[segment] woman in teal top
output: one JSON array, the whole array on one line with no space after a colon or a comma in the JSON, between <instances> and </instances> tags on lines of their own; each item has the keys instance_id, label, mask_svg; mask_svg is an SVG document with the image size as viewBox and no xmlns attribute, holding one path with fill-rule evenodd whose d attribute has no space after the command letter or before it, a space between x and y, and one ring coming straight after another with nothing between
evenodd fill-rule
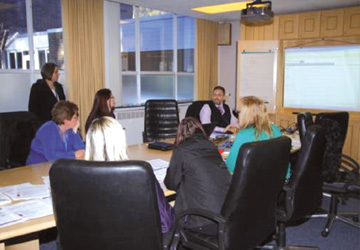
<instances>
[{"instance_id":1,"label":"woman in teal top","mask_svg":"<svg viewBox=\"0 0 360 250\"><path fill-rule=\"evenodd\" d=\"M240 99L239 129L228 157L227 156L226 164L229 171L233 174L236 163L240 147L245 143L256 141L269 140L267 139L273 138L280 137L282 134L276 125L270 123L269 117L264 102L260 99L256 97L252 96L248 96ZM289 178L290 174L290 167L286 177Z\"/></svg>"}]
</instances>

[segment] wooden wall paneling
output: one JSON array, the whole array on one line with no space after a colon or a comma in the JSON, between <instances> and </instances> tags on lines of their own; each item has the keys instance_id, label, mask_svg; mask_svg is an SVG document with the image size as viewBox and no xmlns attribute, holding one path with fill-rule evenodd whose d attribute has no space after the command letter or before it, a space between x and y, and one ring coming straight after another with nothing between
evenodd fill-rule
<instances>
[{"instance_id":1,"label":"wooden wall paneling","mask_svg":"<svg viewBox=\"0 0 360 250\"><path fill-rule=\"evenodd\" d=\"M241 21L240 26L240 30L241 28L240 32L241 36L240 35L240 40L246 40L246 28L247 26L243 23Z\"/></svg>"},{"instance_id":2,"label":"wooden wall paneling","mask_svg":"<svg viewBox=\"0 0 360 250\"><path fill-rule=\"evenodd\" d=\"M345 9L344 14L344 32L343 32L345 36L360 35L360 7L352 7L354 8L349 8Z\"/></svg>"},{"instance_id":3,"label":"wooden wall paneling","mask_svg":"<svg viewBox=\"0 0 360 250\"><path fill-rule=\"evenodd\" d=\"M273 40L277 40L281 39L279 37L279 20L280 20L279 16L275 16L273 20Z\"/></svg>"},{"instance_id":4,"label":"wooden wall paneling","mask_svg":"<svg viewBox=\"0 0 360 250\"><path fill-rule=\"evenodd\" d=\"M264 38L265 26L263 25L257 25L255 26L254 27L254 40L265 40Z\"/></svg>"},{"instance_id":5,"label":"wooden wall paneling","mask_svg":"<svg viewBox=\"0 0 360 250\"><path fill-rule=\"evenodd\" d=\"M264 40L277 40L275 39L274 38L274 23L272 23L270 24L264 25Z\"/></svg>"},{"instance_id":6,"label":"wooden wall paneling","mask_svg":"<svg viewBox=\"0 0 360 250\"><path fill-rule=\"evenodd\" d=\"M344 13L344 9L334 9L336 10L332 10L322 11L321 14L320 35L321 37L325 37L342 36L343 34L343 25Z\"/></svg>"},{"instance_id":7,"label":"wooden wall paneling","mask_svg":"<svg viewBox=\"0 0 360 250\"><path fill-rule=\"evenodd\" d=\"M298 33L299 19L299 14L292 14L290 15L286 15L280 16L279 25L279 39L294 39L298 38L299 32Z\"/></svg>"},{"instance_id":8,"label":"wooden wall paneling","mask_svg":"<svg viewBox=\"0 0 360 250\"><path fill-rule=\"evenodd\" d=\"M243 40L254 40L254 26L247 26L249 25L245 26L245 39Z\"/></svg>"},{"instance_id":9,"label":"wooden wall paneling","mask_svg":"<svg viewBox=\"0 0 360 250\"><path fill-rule=\"evenodd\" d=\"M317 12L313 12L301 13L299 16L299 38L318 38L320 35L320 19L321 15L319 11Z\"/></svg>"},{"instance_id":10,"label":"wooden wall paneling","mask_svg":"<svg viewBox=\"0 0 360 250\"><path fill-rule=\"evenodd\" d=\"M359 162L360 162L360 126L358 127L356 127L353 131L352 140L351 151L354 158Z\"/></svg>"},{"instance_id":11,"label":"wooden wall paneling","mask_svg":"<svg viewBox=\"0 0 360 250\"><path fill-rule=\"evenodd\" d=\"M343 153L349 155L351 155L351 148L352 140L353 130L353 126L349 125L348 128L347 132L347 136L346 136L344 145L343 149Z\"/></svg>"}]
</instances>

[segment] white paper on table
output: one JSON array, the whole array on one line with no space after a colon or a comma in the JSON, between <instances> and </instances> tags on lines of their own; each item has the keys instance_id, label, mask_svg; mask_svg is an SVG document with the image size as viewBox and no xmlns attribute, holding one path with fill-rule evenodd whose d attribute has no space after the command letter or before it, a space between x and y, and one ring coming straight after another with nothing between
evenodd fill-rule
<instances>
[{"instance_id":1,"label":"white paper on table","mask_svg":"<svg viewBox=\"0 0 360 250\"><path fill-rule=\"evenodd\" d=\"M161 169L154 171L154 174L156 178L160 183L164 181L167 171L167 168L163 168L165 169Z\"/></svg>"},{"instance_id":2,"label":"white paper on table","mask_svg":"<svg viewBox=\"0 0 360 250\"><path fill-rule=\"evenodd\" d=\"M29 184L31 185L21 185L13 186L12 188L5 191L3 192L7 195L13 200L15 201L20 200L26 200L42 198L51 196L50 195L50 191L47 185L45 184L37 185L33 185Z\"/></svg>"},{"instance_id":3,"label":"white paper on table","mask_svg":"<svg viewBox=\"0 0 360 250\"><path fill-rule=\"evenodd\" d=\"M2 227L9 226L13 224L21 222L25 220L25 219L15 214L3 209L0 209L0 228Z\"/></svg>"},{"instance_id":4,"label":"white paper on table","mask_svg":"<svg viewBox=\"0 0 360 250\"><path fill-rule=\"evenodd\" d=\"M17 203L16 204L3 207L2 210L16 215L26 220L42 217L47 216L53 214L53 211L51 206L50 206L45 202L40 199L35 199L27 201L23 202Z\"/></svg>"},{"instance_id":5,"label":"white paper on table","mask_svg":"<svg viewBox=\"0 0 360 250\"><path fill-rule=\"evenodd\" d=\"M11 199L2 193L0 193L0 206L10 203L11 203Z\"/></svg>"},{"instance_id":6,"label":"white paper on table","mask_svg":"<svg viewBox=\"0 0 360 250\"><path fill-rule=\"evenodd\" d=\"M29 187L33 185L32 184L28 182L26 183L19 184L8 186L0 187L0 192L6 193L8 192L12 192L17 188Z\"/></svg>"},{"instance_id":7,"label":"white paper on table","mask_svg":"<svg viewBox=\"0 0 360 250\"><path fill-rule=\"evenodd\" d=\"M51 195L50 197L47 197L42 199L40 199L48 205L52 207L53 207L52 199Z\"/></svg>"},{"instance_id":8,"label":"white paper on table","mask_svg":"<svg viewBox=\"0 0 360 250\"><path fill-rule=\"evenodd\" d=\"M147 161L152 167L154 171L156 171L162 169L167 169L169 165L169 162L166 161L161 159L152 159L154 160L149 160Z\"/></svg>"},{"instance_id":9,"label":"white paper on table","mask_svg":"<svg viewBox=\"0 0 360 250\"><path fill-rule=\"evenodd\" d=\"M50 188L50 181L49 176L42 176L43 183L48 186L49 190Z\"/></svg>"}]
</instances>

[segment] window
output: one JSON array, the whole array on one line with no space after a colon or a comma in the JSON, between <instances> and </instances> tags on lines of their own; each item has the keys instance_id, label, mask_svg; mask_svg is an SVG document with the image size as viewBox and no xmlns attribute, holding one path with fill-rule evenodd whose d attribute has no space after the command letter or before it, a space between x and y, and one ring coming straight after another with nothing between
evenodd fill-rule
<instances>
[{"instance_id":1,"label":"window","mask_svg":"<svg viewBox=\"0 0 360 250\"><path fill-rule=\"evenodd\" d=\"M34 69L40 69L44 63L50 61L58 64L60 69L64 69L64 58L62 30L61 11L61 0L53 0L50 5L43 0L2 0L0 11L0 43L2 50L0 50L1 59L0 64L0 69L30 69L30 61L33 60ZM31 13L30 17L27 17L26 12L27 7L29 9L28 13ZM29 38L33 41L32 45L29 44ZM27 19L33 21L27 24Z\"/></svg>"},{"instance_id":2,"label":"window","mask_svg":"<svg viewBox=\"0 0 360 250\"><path fill-rule=\"evenodd\" d=\"M192 101L194 97L194 59L195 27L193 18L184 16L177 16L171 13L123 4L120 4L120 20L122 77L122 105L124 106L144 104L149 99L176 99L179 101Z\"/></svg>"},{"instance_id":3,"label":"window","mask_svg":"<svg viewBox=\"0 0 360 250\"><path fill-rule=\"evenodd\" d=\"M23 63L23 59L21 53L22 51L29 50L28 36L27 32L26 13L26 7L25 0L15 0L11 1L2 1L2 7L0 10L0 44L1 48L0 51L1 59L0 63L1 65L1 69L27 69L25 68L21 67L27 63Z\"/></svg>"}]
</instances>

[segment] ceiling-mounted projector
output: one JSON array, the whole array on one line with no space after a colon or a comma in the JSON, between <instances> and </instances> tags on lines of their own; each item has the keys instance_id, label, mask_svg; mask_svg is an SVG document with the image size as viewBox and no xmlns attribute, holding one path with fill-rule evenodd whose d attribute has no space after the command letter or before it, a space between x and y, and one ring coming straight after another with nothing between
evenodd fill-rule
<instances>
[{"instance_id":1,"label":"ceiling-mounted projector","mask_svg":"<svg viewBox=\"0 0 360 250\"><path fill-rule=\"evenodd\" d=\"M247 3L246 9L242 10L241 13L241 20L246 23L248 24L263 23L267 23L272 22L272 21L274 14L272 10L271 9L271 1L266 1L262 2L261 0L257 0L253 2L248 4Z\"/></svg>"}]
</instances>

